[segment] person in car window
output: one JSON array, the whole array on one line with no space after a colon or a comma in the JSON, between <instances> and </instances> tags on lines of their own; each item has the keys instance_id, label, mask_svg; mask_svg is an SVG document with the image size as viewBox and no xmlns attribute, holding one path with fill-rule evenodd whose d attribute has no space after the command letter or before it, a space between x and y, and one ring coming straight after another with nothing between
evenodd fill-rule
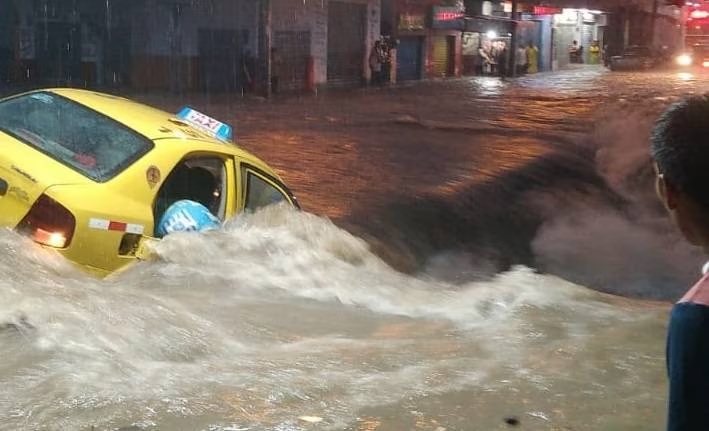
<instances>
[{"instance_id":1,"label":"person in car window","mask_svg":"<svg viewBox=\"0 0 709 431\"><path fill-rule=\"evenodd\" d=\"M657 120L652 134L651 151L656 177L656 192L675 225L690 244L702 247L709 254L709 121L709 95L692 97L671 106ZM671 308L666 348L667 371L669 379L669 393L667 431L709 431L709 275L705 264L703 277Z\"/></svg>"},{"instance_id":2,"label":"person in car window","mask_svg":"<svg viewBox=\"0 0 709 431\"><path fill-rule=\"evenodd\" d=\"M208 170L198 166L191 167L182 164L177 166L168 178L158 198L156 218L159 222L156 231L157 236L163 236L169 233L178 231L203 230L204 226L211 227L215 223L220 224L219 219L211 212L216 210L218 193L216 177Z\"/></svg>"}]
</instances>

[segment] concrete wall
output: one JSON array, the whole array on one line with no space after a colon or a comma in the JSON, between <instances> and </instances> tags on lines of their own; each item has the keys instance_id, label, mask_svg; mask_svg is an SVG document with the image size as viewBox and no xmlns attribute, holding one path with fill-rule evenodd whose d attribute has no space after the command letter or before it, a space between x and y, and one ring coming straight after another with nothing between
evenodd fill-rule
<instances>
[{"instance_id":1,"label":"concrete wall","mask_svg":"<svg viewBox=\"0 0 709 431\"><path fill-rule=\"evenodd\" d=\"M315 84L323 84L327 82L327 50L328 30L328 7L330 0L272 0L272 31L309 31L311 36L311 55L314 61L314 70ZM365 4L367 5L367 30L365 43L369 50L380 33L380 15L381 11L380 0L338 0L343 2ZM362 60L362 75L369 78L369 69L365 56Z\"/></svg>"},{"instance_id":2,"label":"concrete wall","mask_svg":"<svg viewBox=\"0 0 709 431\"><path fill-rule=\"evenodd\" d=\"M197 56L199 43L198 32L200 28L248 30L250 35L248 47L252 52L257 52L258 42L259 3L247 0L214 0L209 2L189 4L182 6L179 14L174 13L173 7L167 3L148 0L141 10L136 13L133 28L133 49L135 53L158 55L171 55L175 43L174 54L189 56Z\"/></svg>"},{"instance_id":3,"label":"concrete wall","mask_svg":"<svg viewBox=\"0 0 709 431\"><path fill-rule=\"evenodd\" d=\"M243 46L243 51L250 50L252 54L257 55L259 38L259 3L251 0L213 0L209 2L193 2L181 5L176 9L175 5L164 1L146 0L147 1L132 14L131 29L133 62L132 66L133 84L139 88L164 88L177 86L187 89L196 89L199 85L200 56L199 47L199 29L223 29L248 32L248 40Z\"/></svg>"},{"instance_id":4,"label":"concrete wall","mask_svg":"<svg viewBox=\"0 0 709 431\"><path fill-rule=\"evenodd\" d=\"M552 61L553 53L552 39L553 17L551 16L543 16L541 19L541 44L539 48L540 71L548 71L553 69Z\"/></svg>"}]
</instances>

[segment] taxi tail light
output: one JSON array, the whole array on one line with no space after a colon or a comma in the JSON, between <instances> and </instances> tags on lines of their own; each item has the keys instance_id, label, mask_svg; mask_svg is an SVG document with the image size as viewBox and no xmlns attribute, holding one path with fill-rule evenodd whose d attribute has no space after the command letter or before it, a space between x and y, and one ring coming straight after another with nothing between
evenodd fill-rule
<instances>
[{"instance_id":1,"label":"taxi tail light","mask_svg":"<svg viewBox=\"0 0 709 431\"><path fill-rule=\"evenodd\" d=\"M41 195L27 214L18 225L18 230L27 234L35 241L41 244L57 248L64 248L69 246L73 236L76 222L74 217L69 210L51 198L45 195Z\"/></svg>"}]
</instances>

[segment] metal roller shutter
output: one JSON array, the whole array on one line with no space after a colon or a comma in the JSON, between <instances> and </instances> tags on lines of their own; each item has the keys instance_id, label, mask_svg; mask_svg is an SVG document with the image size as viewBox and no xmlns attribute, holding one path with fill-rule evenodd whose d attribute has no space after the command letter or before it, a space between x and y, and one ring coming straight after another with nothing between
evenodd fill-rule
<instances>
[{"instance_id":1,"label":"metal roller shutter","mask_svg":"<svg viewBox=\"0 0 709 431\"><path fill-rule=\"evenodd\" d=\"M582 27L582 35L580 43L583 48L583 62L586 63L588 62L588 58L589 48L594 38L594 25L590 24L584 24Z\"/></svg>"},{"instance_id":2,"label":"metal roller shutter","mask_svg":"<svg viewBox=\"0 0 709 431\"><path fill-rule=\"evenodd\" d=\"M276 64L272 64L272 74L280 79L278 85L280 90L301 90L305 88L306 82L306 78L307 60L310 53L310 31L279 31L275 32L274 45L277 51L281 61Z\"/></svg>"},{"instance_id":3,"label":"metal roller shutter","mask_svg":"<svg viewBox=\"0 0 709 431\"><path fill-rule=\"evenodd\" d=\"M330 1L328 7L328 55L327 76L330 83L339 84L357 84L362 81L365 61L366 5L334 1Z\"/></svg>"},{"instance_id":4,"label":"metal roller shutter","mask_svg":"<svg viewBox=\"0 0 709 431\"><path fill-rule=\"evenodd\" d=\"M416 80L421 78L422 37L403 37L400 41L397 47L397 79L401 81L410 80Z\"/></svg>"},{"instance_id":5,"label":"metal roller shutter","mask_svg":"<svg viewBox=\"0 0 709 431\"><path fill-rule=\"evenodd\" d=\"M447 36L433 36L432 67L433 75L437 77L444 77L448 75L449 65L449 50Z\"/></svg>"}]
</instances>

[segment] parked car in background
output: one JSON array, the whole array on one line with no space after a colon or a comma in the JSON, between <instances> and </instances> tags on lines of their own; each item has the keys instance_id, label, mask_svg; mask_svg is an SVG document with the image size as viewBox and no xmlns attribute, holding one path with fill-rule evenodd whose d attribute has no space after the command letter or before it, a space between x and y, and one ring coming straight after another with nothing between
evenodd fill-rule
<instances>
[{"instance_id":1,"label":"parked car in background","mask_svg":"<svg viewBox=\"0 0 709 431\"><path fill-rule=\"evenodd\" d=\"M620 55L616 55L611 57L608 65L611 71L632 70L646 70L655 68L664 64L664 58L655 51L652 47L646 46L634 45L624 49Z\"/></svg>"},{"instance_id":2,"label":"parked car in background","mask_svg":"<svg viewBox=\"0 0 709 431\"><path fill-rule=\"evenodd\" d=\"M685 50L676 57L675 60L676 65L682 70L696 72L705 70L709 72L709 45L697 44Z\"/></svg>"}]
</instances>

